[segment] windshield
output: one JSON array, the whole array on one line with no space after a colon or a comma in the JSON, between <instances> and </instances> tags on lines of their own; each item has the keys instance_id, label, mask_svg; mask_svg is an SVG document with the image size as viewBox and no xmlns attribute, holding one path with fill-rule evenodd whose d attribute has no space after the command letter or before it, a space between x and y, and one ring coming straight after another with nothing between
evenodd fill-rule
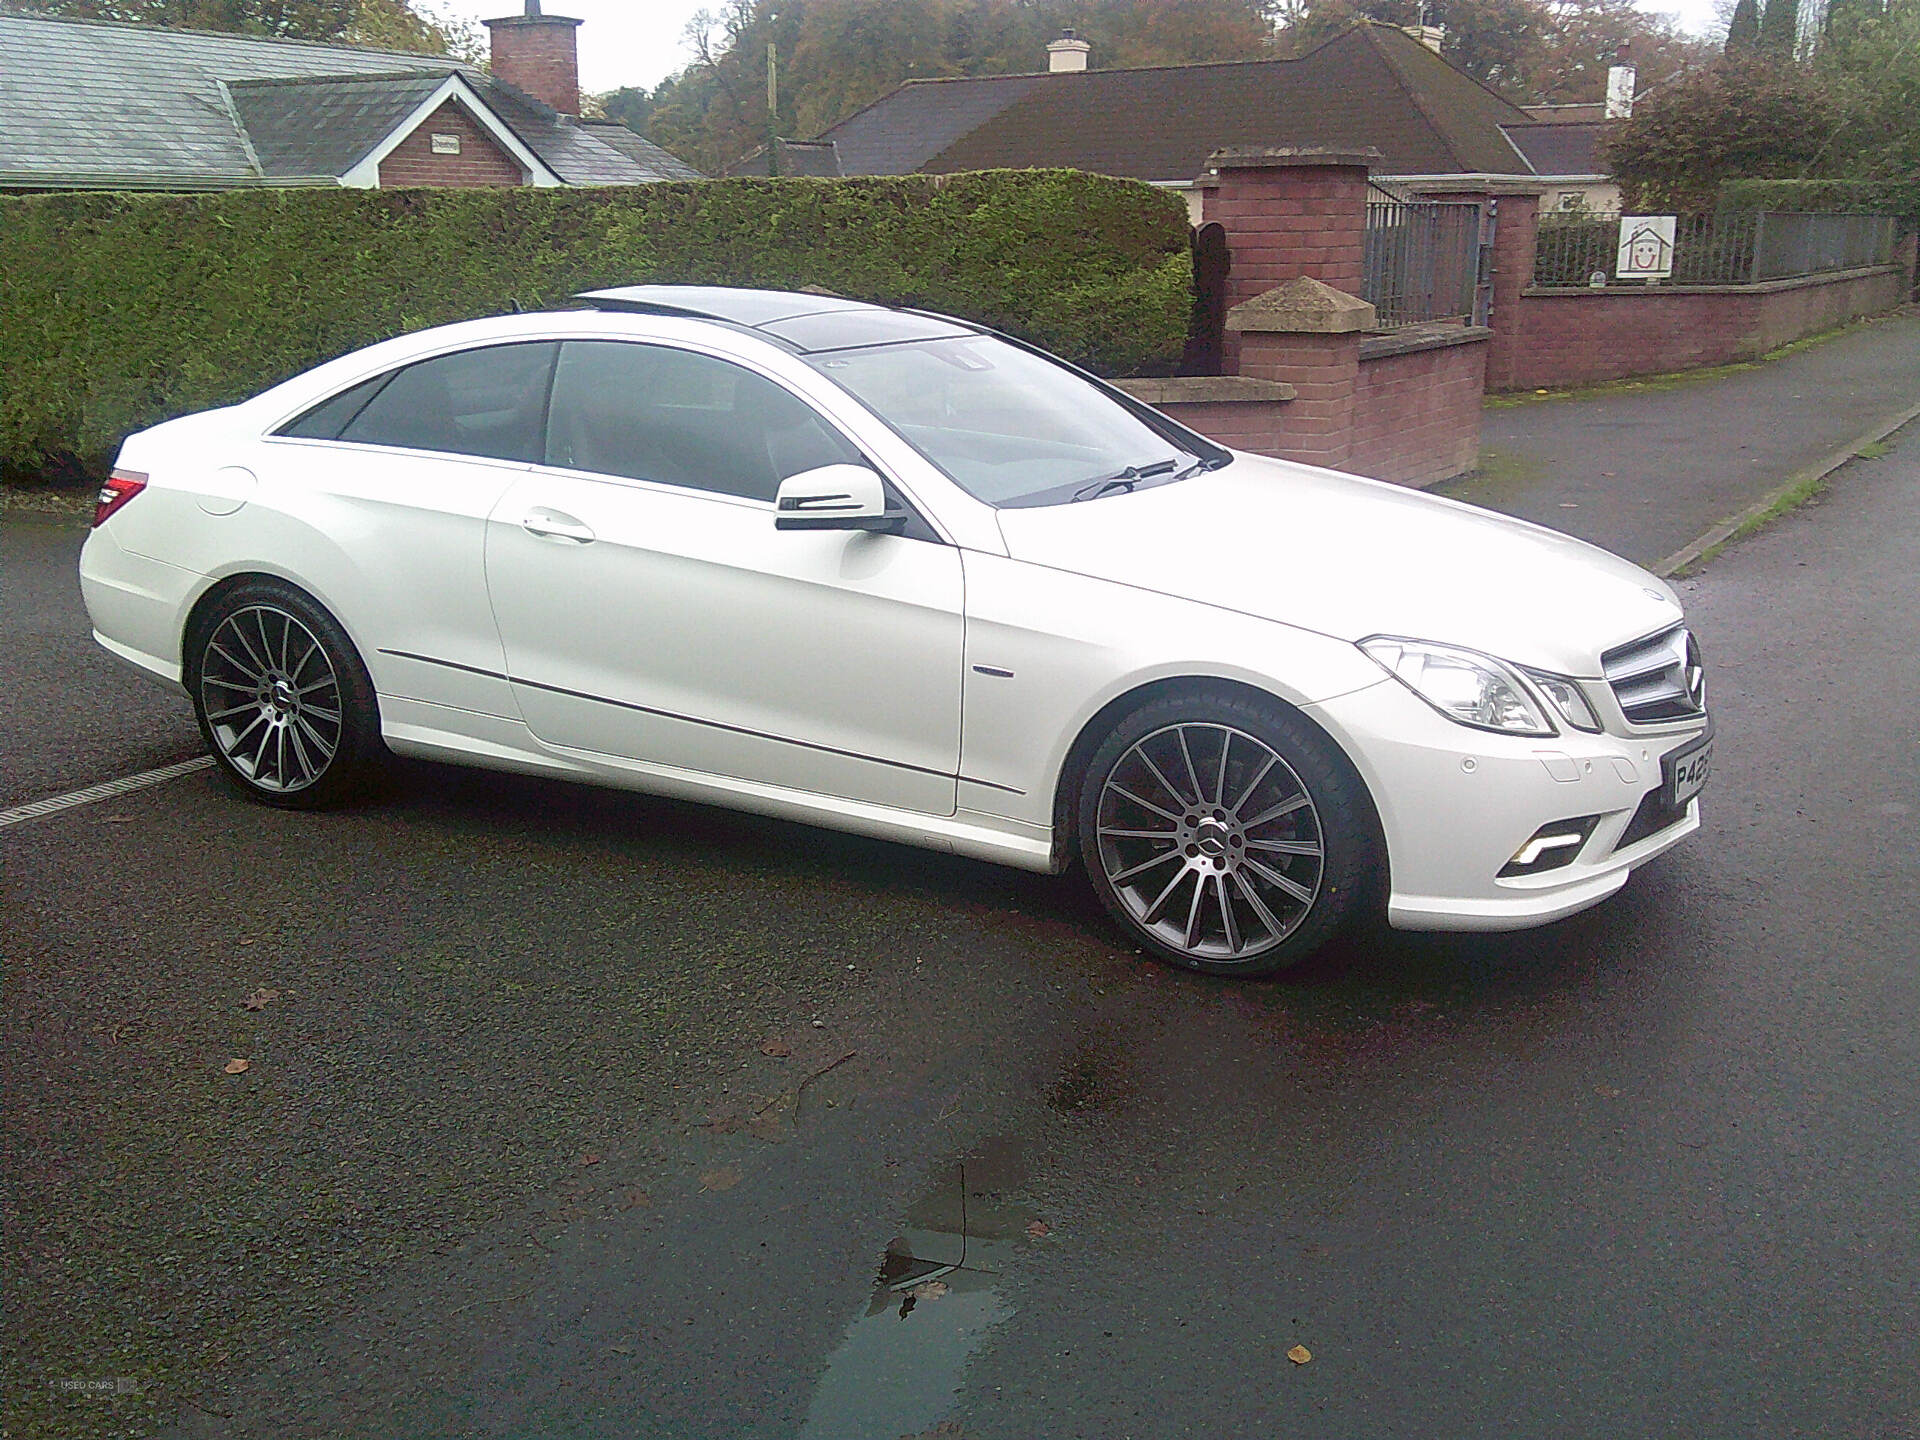
<instances>
[{"instance_id":1,"label":"windshield","mask_svg":"<svg viewBox=\"0 0 1920 1440\"><path fill-rule=\"evenodd\" d=\"M994 506L1043 505L1090 498L1183 477L1200 462L1101 391L1060 366L989 336L971 336L815 354L808 362L869 407L968 493Z\"/></svg>"}]
</instances>

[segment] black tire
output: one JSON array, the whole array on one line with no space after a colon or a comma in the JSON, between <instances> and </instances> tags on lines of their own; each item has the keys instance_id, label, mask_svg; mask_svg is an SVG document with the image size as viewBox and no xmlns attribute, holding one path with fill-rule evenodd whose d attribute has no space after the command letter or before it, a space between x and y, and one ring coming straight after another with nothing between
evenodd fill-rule
<instances>
[{"instance_id":1,"label":"black tire","mask_svg":"<svg viewBox=\"0 0 1920 1440\"><path fill-rule=\"evenodd\" d=\"M186 638L186 681L204 741L231 781L253 801L282 808L320 810L358 794L386 754L380 736L377 700L367 669L337 621L311 597L286 582L263 578L244 582L220 595L197 616Z\"/></svg>"},{"instance_id":2,"label":"black tire","mask_svg":"<svg viewBox=\"0 0 1920 1440\"><path fill-rule=\"evenodd\" d=\"M1090 757L1080 788L1077 815L1079 847L1089 884L1127 935L1161 960L1206 973L1244 977L1269 974L1305 959L1366 913L1374 902L1381 849L1375 814L1363 784L1336 746L1312 724L1280 703L1236 692L1197 688L1156 698L1123 718Z\"/></svg>"}]
</instances>

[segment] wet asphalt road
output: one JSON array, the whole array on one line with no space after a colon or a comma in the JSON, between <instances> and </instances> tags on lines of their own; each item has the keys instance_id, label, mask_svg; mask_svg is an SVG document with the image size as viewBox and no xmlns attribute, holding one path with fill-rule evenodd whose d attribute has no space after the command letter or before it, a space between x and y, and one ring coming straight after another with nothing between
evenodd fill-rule
<instances>
[{"instance_id":1,"label":"wet asphalt road","mask_svg":"<svg viewBox=\"0 0 1920 1440\"><path fill-rule=\"evenodd\" d=\"M941 1437L1920 1436L1920 753L1920 435L1847 470L1826 499L1723 555L1685 594L1708 654L1720 733L1705 830L1595 912L1517 937L1375 937L1277 984L1219 984L1150 966L1116 943L1071 883L624 795L412 766L373 804L319 818L246 807L206 775L4 831L8 1432L25 1435ZM78 531L4 526L4 805L193 753L185 705L88 657L67 575ZM101 1397L49 1384L130 1379L140 1393Z\"/></svg>"}]
</instances>

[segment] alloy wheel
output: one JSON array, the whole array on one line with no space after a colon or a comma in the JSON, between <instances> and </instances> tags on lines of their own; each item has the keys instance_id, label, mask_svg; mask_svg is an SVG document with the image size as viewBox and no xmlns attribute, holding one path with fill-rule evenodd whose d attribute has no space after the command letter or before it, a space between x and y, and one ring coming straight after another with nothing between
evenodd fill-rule
<instances>
[{"instance_id":1,"label":"alloy wheel","mask_svg":"<svg viewBox=\"0 0 1920 1440\"><path fill-rule=\"evenodd\" d=\"M1285 941L1304 922L1319 893L1325 866L1324 838L1315 801L1292 766L1271 746L1244 730L1214 722L1169 725L1143 737L1123 753L1104 779L1097 810L1097 853L1107 884L1136 924L1161 944L1187 956L1228 963L1251 960Z\"/></svg>"},{"instance_id":2,"label":"alloy wheel","mask_svg":"<svg viewBox=\"0 0 1920 1440\"><path fill-rule=\"evenodd\" d=\"M274 606L252 604L224 617L206 641L200 672L201 701L210 736L239 777L262 791L287 794L307 789L322 778L340 750L343 731L340 682L324 644L300 619Z\"/></svg>"}]
</instances>

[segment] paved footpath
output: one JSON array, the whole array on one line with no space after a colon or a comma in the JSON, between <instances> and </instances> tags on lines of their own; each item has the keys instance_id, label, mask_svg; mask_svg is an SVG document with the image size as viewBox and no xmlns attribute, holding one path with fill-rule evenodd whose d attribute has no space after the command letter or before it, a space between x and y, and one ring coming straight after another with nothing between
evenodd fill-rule
<instances>
[{"instance_id":1,"label":"paved footpath","mask_svg":"<svg viewBox=\"0 0 1920 1440\"><path fill-rule=\"evenodd\" d=\"M1642 388L1605 388L1486 410L1482 436L1482 464L1476 474L1436 487L1436 492L1496 509L1594 542L1645 565L1656 565L1791 481L1842 457L1853 445L1920 406L1920 307L1910 307L1774 361L1714 379L1646 381Z\"/></svg>"}]
</instances>

